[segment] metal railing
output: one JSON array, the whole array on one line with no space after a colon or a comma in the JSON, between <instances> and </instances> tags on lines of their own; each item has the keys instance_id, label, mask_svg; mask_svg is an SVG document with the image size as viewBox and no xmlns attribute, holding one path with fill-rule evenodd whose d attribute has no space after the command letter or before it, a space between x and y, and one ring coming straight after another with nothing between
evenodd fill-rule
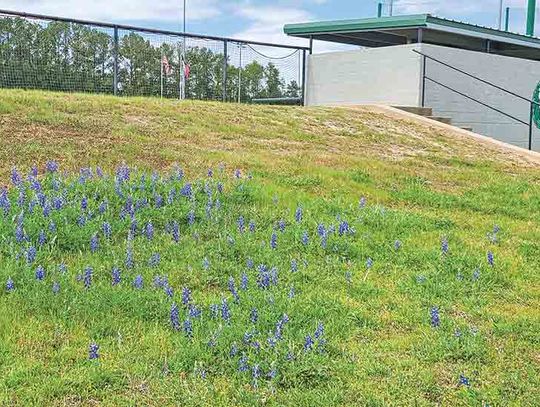
<instances>
[{"instance_id":1,"label":"metal railing","mask_svg":"<svg viewBox=\"0 0 540 407\"><path fill-rule=\"evenodd\" d=\"M310 47L303 47L173 31L5 10L0 10L0 87L107 93L122 95L146 95L230 101L250 101L257 98L282 98L293 97L305 100L306 57Z\"/></svg>"},{"instance_id":2,"label":"metal railing","mask_svg":"<svg viewBox=\"0 0 540 407\"><path fill-rule=\"evenodd\" d=\"M487 108L503 115L518 122L519 123L528 126L528 149L532 150L533 121L534 107L540 107L540 103L516 93L510 90L479 77L454 66L417 50L411 50L422 57L422 92L421 96L422 100L422 107L425 107L426 81L429 81L450 91L477 103ZM479 100L467 94L440 82L428 76L427 77L426 68L428 59L433 61L468 77L499 90L507 94L529 103L530 107L529 114L529 121L527 122L497 108Z\"/></svg>"}]
</instances>

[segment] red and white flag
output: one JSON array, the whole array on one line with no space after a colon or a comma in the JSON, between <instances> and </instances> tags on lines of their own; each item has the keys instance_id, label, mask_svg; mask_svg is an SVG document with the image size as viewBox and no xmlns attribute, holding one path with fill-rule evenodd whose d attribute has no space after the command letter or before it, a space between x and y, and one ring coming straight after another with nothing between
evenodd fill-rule
<instances>
[{"instance_id":1,"label":"red and white flag","mask_svg":"<svg viewBox=\"0 0 540 407\"><path fill-rule=\"evenodd\" d=\"M188 64L184 64L184 76L186 80L189 78L190 74L190 65Z\"/></svg>"},{"instance_id":2,"label":"red and white flag","mask_svg":"<svg viewBox=\"0 0 540 407\"><path fill-rule=\"evenodd\" d=\"M169 63L168 58L164 55L163 54L162 61L162 68L165 75L170 75L172 71L172 68L170 64Z\"/></svg>"}]
</instances>

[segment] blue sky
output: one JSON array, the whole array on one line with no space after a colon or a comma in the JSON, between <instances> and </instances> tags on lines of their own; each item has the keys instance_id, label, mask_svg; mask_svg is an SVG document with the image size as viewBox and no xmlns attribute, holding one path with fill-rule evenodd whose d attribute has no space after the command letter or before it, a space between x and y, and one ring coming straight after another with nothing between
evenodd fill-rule
<instances>
[{"instance_id":1,"label":"blue sky","mask_svg":"<svg viewBox=\"0 0 540 407\"><path fill-rule=\"evenodd\" d=\"M305 41L286 37L282 32L283 24L287 23L317 20L371 17L376 15L378 0L237 0L230 1L209 0L187 0L187 32L207 34L270 42L288 43L306 45ZM102 21L123 23L176 30L181 30L182 0L0 0L0 8ZM429 12L441 16L493 27L497 26L499 0L394 0L394 14L405 14ZM504 0L504 5L511 8L511 30L519 32L524 31L527 0ZM320 52L335 49L335 44L318 43L315 50ZM537 12L537 30L540 34L540 14Z\"/></svg>"}]
</instances>

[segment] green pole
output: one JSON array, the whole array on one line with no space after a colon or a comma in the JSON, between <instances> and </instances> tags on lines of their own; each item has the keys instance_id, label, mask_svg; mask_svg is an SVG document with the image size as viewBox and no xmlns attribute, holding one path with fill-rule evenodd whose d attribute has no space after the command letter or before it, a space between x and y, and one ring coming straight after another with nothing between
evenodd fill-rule
<instances>
[{"instance_id":1,"label":"green pole","mask_svg":"<svg viewBox=\"0 0 540 407\"><path fill-rule=\"evenodd\" d=\"M510 7L506 7L505 14L505 31L509 31L509 21Z\"/></svg>"},{"instance_id":2,"label":"green pole","mask_svg":"<svg viewBox=\"0 0 540 407\"><path fill-rule=\"evenodd\" d=\"M529 37L534 35L535 24L536 4L536 0L528 0L527 22L527 28L526 33Z\"/></svg>"},{"instance_id":3,"label":"green pole","mask_svg":"<svg viewBox=\"0 0 540 407\"><path fill-rule=\"evenodd\" d=\"M377 15L379 19L380 18L382 17L382 13L383 5L382 3L378 3L378 11Z\"/></svg>"}]
</instances>

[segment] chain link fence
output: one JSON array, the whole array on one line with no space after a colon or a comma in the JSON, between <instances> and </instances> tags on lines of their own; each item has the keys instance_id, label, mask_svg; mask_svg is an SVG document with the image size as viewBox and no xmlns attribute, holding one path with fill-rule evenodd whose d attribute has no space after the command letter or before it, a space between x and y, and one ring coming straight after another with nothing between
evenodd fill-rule
<instances>
[{"instance_id":1,"label":"chain link fence","mask_svg":"<svg viewBox=\"0 0 540 407\"><path fill-rule=\"evenodd\" d=\"M305 64L308 48L179 33L135 27L77 20L0 10L0 88L39 89L72 92L106 93L129 96L153 96L170 98L251 102L258 100L286 100L304 103Z\"/></svg>"}]
</instances>

